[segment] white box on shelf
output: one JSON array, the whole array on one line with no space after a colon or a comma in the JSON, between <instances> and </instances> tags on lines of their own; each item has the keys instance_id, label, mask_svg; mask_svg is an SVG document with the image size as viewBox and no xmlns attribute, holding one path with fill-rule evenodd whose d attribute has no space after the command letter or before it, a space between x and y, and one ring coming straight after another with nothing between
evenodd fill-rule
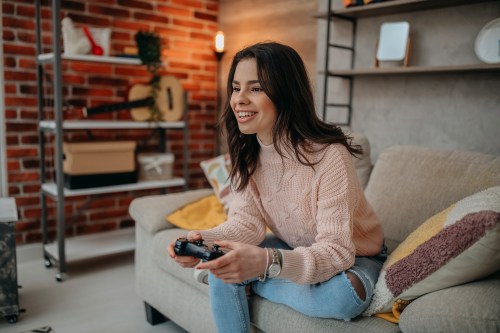
<instances>
[{"instance_id":1,"label":"white box on shelf","mask_svg":"<svg viewBox=\"0 0 500 333\"><path fill-rule=\"evenodd\" d=\"M145 181L154 180L158 180L169 179L173 177L173 171L174 155L170 153L144 153L138 155L139 171L139 180Z\"/></svg>"}]
</instances>

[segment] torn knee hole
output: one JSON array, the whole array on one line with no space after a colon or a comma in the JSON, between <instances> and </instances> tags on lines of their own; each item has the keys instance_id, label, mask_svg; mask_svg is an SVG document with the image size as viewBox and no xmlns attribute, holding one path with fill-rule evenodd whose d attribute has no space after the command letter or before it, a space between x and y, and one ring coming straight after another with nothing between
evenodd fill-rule
<instances>
[{"instance_id":1,"label":"torn knee hole","mask_svg":"<svg viewBox=\"0 0 500 333\"><path fill-rule=\"evenodd\" d=\"M360 299L364 301L366 298L366 294L365 289L363 284L357 275L351 272L346 272L346 275L350 281L352 286L355 290Z\"/></svg>"}]
</instances>

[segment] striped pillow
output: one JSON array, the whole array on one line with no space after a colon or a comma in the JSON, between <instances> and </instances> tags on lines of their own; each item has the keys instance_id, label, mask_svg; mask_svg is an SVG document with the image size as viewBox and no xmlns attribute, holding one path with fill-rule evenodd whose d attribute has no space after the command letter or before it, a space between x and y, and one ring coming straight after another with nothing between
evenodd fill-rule
<instances>
[{"instance_id":1,"label":"striped pillow","mask_svg":"<svg viewBox=\"0 0 500 333\"><path fill-rule=\"evenodd\" d=\"M432 217L415 230L391 253L381 270L372 301L363 315L368 316L375 315L395 323L399 322L399 316L406 306L413 300L425 294L442 289L469 282L486 276L500 269L500 187L493 187L461 200L443 211Z\"/></svg>"}]
</instances>

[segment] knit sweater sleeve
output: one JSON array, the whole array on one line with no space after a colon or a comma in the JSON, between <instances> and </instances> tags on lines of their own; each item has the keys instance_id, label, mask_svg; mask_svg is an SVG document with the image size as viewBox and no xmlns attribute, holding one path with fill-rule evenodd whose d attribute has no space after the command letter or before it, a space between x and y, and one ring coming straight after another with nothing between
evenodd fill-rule
<instances>
[{"instance_id":1,"label":"knit sweater sleeve","mask_svg":"<svg viewBox=\"0 0 500 333\"><path fill-rule=\"evenodd\" d=\"M359 194L359 187L351 157L345 148L327 148L322 160L317 166L317 176L314 184L314 188L317 194L317 211L315 216L317 229L317 234L315 238L315 243L307 247L298 247L292 250L283 251L283 266L280 278L285 278L301 284L312 284L325 281L337 274L348 269L354 264L355 254L355 245L353 241L353 217Z\"/></svg>"},{"instance_id":2,"label":"knit sweater sleeve","mask_svg":"<svg viewBox=\"0 0 500 333\"><path fill-rule=\"evenodd\" d=\"M237 192L233 192L233 198L231 202L228 214L228 218L226 222L212 229L201 232L203 239L210 242L216 240L228 240L255 245L259 244L265 239L266 226L260 209L258 203L258 194L255 185L251 180L249 184L244 190Z\"/></svg>"}]
</instances>

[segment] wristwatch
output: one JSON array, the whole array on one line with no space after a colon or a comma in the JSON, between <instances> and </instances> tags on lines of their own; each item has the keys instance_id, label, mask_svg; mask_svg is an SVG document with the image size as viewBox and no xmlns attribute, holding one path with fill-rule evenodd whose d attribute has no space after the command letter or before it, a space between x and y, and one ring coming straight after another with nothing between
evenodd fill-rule
<instances>
[{"instance_id":1,"label":"wristwatch","mask_svg":"<svg viewBox=\"0 0 500 333\"><path fill-rule=\"evenodd\" d=\"M267 272L267 276L270 278L274 278L278 277L281 272L282 268L281 265L280 254L277 249L272 249L272 262L270 266L268 267Z\"/></svg>"}]
</instances>

